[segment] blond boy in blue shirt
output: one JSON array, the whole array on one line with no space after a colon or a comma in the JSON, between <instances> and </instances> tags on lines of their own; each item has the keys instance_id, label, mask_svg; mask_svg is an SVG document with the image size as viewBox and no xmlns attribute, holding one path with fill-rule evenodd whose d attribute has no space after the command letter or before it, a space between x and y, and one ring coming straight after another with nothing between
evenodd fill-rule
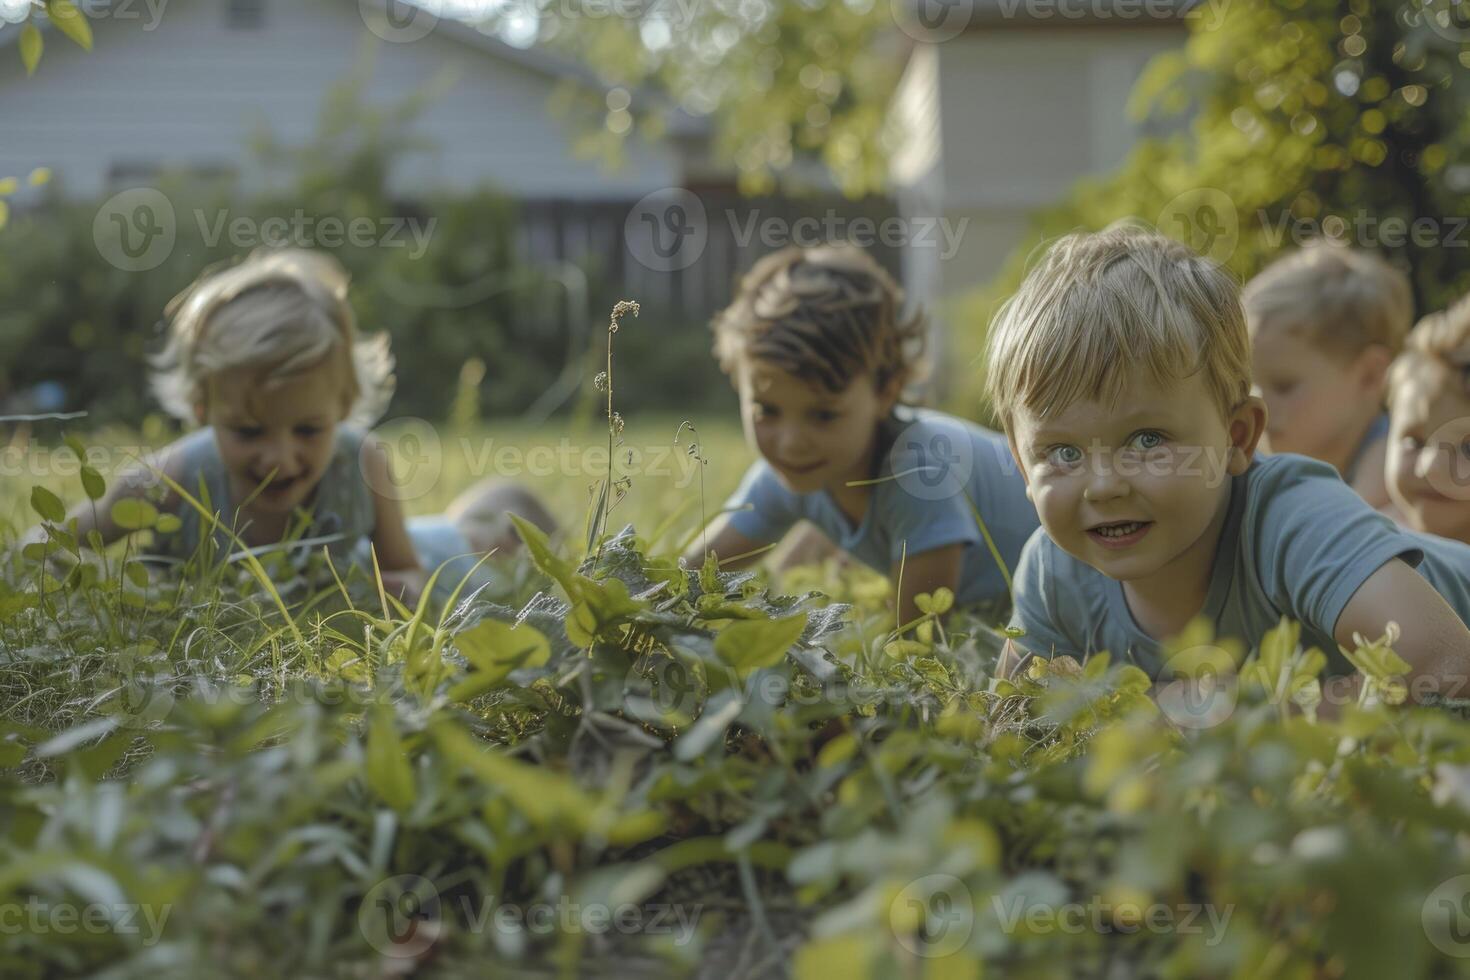
<instances>
[{"instance_id":1,"label":"blond boy in blue shirt","mask_svg":"<svg viewBox=\"0 0 1470 980\"><path fill-rule=\"evenodd\" d=\"M1163 641L1203 614L1213 619L1218 636L1238 636L1252 647L1283 614L1301 621L1306 638L1334 655L1357 634L1379 638L1393 620L1402 630L1396 650L1410 666L1410 694L1456 695L1470 669L1470 546L1403 531L1357 496L1326 464L1291 453L1256 459L1255 450L1268 418L1262 398L1252 395L1250 349L1237 284L1225 270L1151 230L1124 227L1059 239L999 313L989 336L988 390L1043 525L1024 547L1016 578L1013 624L1026 632L1003 656L1002 673L1013 670L1021 655L1112 653L1159 677Z\"/></svg>"}]
</instances>

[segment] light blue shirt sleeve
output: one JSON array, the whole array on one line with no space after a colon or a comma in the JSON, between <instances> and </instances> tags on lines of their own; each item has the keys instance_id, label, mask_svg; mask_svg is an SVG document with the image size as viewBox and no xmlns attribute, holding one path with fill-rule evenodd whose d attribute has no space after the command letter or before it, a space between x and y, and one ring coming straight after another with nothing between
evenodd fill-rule
<instances>
[{"instance_id":1,"label":"light blue shirt sleeve","mask_svg":"<svg viewBox=\"0 0 1470 980\"><path fill-rule=\"evenodd\" d=\"M1081 656L1084 652L1084 642L1068 634L1065 627L1068 622L1077 622L1076 611L1067 609L1077 595L1069 589L1074 583L1059 579L1059 570L1049 558L1057 552L1043 528L1038 528L1028 540L1022 551L1013 579L1013 606L1010 626L1025 629L1025 635L1016 639L1016 644L1031 653L1043 656L1062 654Z\"/></svg>"},{"instance_id":2,"label":"light blue shirt sleeve","mask_svg":"<svg viewBox=\"0 0 1470 980\"><path fill-rule=\"evenodd\" d=\"M919 445L897 444L890 452L892 478L878 485L878 517L890 538L890 561L897 563L900 558L955 544L974 544L983 540L967 495L966 484L959 469L946 460L938 459Z\"/></svg>"},{"instance_id":3,"label":"light blue shirt sleeve","mask_svg":"<svg viewBox=\"0 0 1470 980\"><path fill-rule=\"evenodd\" d=\"M1331 638L1339 618L1354 593L1383 565L1398 556L1417 568L1425 555L1414 538L1401 532L1393 522L1364 502L1330 465L1307 457L1283 454L1262 462L1245 531L1255 539L1250 544L1262 590L1280 610Z\"/></svg>"},{"instance_id":4,"label":"light blue shirt sleeve","mask_svg":"<svg viewBox=\"0 0 1470 980\"><path fill-rule=\"evenodd\" d=\"M747 471L740 484L725 503L724 509L729 512L729 527L753 541L768 543L778 541L804 515L798 496L780 484L779 479L764 460L758 460Z\"/></svg>"}]
</instances>

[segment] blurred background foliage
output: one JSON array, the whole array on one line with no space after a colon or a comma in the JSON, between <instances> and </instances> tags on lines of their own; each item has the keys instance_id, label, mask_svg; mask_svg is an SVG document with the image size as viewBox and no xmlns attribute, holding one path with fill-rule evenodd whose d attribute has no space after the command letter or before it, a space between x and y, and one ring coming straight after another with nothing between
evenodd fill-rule
<instances>
[{"instance_id":1,"label":"blurred background foliage","mask_svg":"<svg viewBox=\"0 0 1470 980\"><path fill-rule=\"evenodd\" d=\"M1032 238L1012 254L1004 273L965 302L957 344L970 359L981 355L986 327L998 306L1018 285L1039 243L1074 230L1096 230L1122 218L1139 217L1225 263L1244 280L1312 234L1376 249L1411 274L1417 316L1443 308L1470 288L1470 25L1462 25L1465 4L1316 0L1235 0L1216 30L1196 19L1185 49L1156 58L1134 91L1132 111L1140 117L1190 117L1189 127L1175 135L1141 142L1118 173L1080 183L1066 199L1036 216ZM969 407L985 403L980 370L958 378L958 398Z\"/></svg>"},{"instance_id":2,"label":"blurred background foliage","mask_svg":"<svg viewBox=\"0 0 1470 980\"><path fill-rule=\"evenodd\" d=\"M397 156L422 149L408 134L414 118L435 93L429 86L388 107L374 107L359 98L359 77L347 76L324 101L317 134L305 147L287 147L265 130L249 151L279 176L280 192L246 196L228 179L162 174L156 185L175 208L178 241L163 264L143 274L119 270L99 255L93 229L102 201L71 198L55 179L38 206L14 213L0 237L0 409L89 411L92 424L132 421L157 408L146 388L147 357L163 345L162 313L169 299L208 267L247 255L274 217L290 222L303 213L317 228L328 219L373 221L373 243L328 248L352 274L351 299L364 332L388 331L397 361L398 388L390 414L447 418L466 363L483 362L485 374L472 415L497 416L562 408L595 415L595 391L575 382L596 372L606 311L623 296L592 258L573 275L586 285L586 309L580 321L558 279L560 272L516 259L517 202L489 188L465 195L431 191L412 201L394 199L386 188ZM733 403L734 397L711 356L707 324L681 322L655 305L646 305L636 329L622 332L618 352L655 384L633 385L619 395L624 408L683 411ZM424 251L401 220L431 230ZM227 225L242 220L256 233L232 240ZM382 247L381 235L404 247Z\"/></svg>"},{"instance_id":3,"label":"blurred background foliage","mask_svg":"<svg viewBox=\"0 0 1470 980\"><path fill-rule=\"evenodd\" d=\"M1228 0L1222 16L1186 18L1190 36L1183 47L1155 59L1132 95L1135 117L1168 134L1142 140L1117 172L1077 183L1067 198L1037 214L1030 234L994 281L975 285L948 310L947 407L967 415L983 414L981 352L990 315L1021 277L1038 244L1073 229L1097 229L1124 217L1150 221L1226 263L1247 279L1279 253L1318 233L1379 249L1411 272L1419 314L1444 307L1470 286L1470 6L1448 0ZM533 41L586 60L606 83L634 92L631 104L561 107L587 124L583 146L613 156L634 133L657 134L673 112L707 113L715 123L719 151L736 161L742 190L797 192L819 163L844 191L857 196L883 187L895 139L887 109L903 63L893 4L844 1L650 4L624 11L625 17L579 17L545 0L499 7L484 16L522 43ZM182 214L229 204L231 214L256 218L302 209L318 218L405 214L440 221L423 260L410 262L404 250L343 248L337 252L355 275L355 300L366 327L391 331L400 361L400 393L393 412L440 417L453 396L453 380L470 358L488 365L480 410L491 415L527 410L570 374L577 357L595 357L586 338L570 335L544 313L562 301L545 269L517 266L513 244L517 204L490 191L467 197L428 195L412 202L389 200L384 175L403 150L414 98L393 110L368 110L349 95L328 103L319 137L303 151L285 151L261 141L291 179L270 199L240 200L229 188L195 183L168 189ZM18 215L0 237L0 398L48 379L66 385L65 407L91 409L101 420L131 416L146 408L141 386L117 384L119 364L139 378L165 300L210 262L229 257L228 246L206 247L193 221L180 221L181 242L166 265L144 277L116 272L98 258L90 233L96 202L62 204L59 193L41 209ZM626 407L684 411L733 406L733 396L711 360L705 323L680 322L642 297L617 295L597 268L586 267L590 315L583 327L596 334L601 313L622 297L646 302L637 330L627 332L621 350L646 383L628 387Z\"/></svg>"}]
</instances>

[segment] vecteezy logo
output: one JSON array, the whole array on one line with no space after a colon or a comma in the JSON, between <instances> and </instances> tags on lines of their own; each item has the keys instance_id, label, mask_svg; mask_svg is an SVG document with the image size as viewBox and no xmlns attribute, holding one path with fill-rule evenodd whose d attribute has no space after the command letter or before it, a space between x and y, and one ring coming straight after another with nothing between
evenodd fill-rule
<instances>
[{"instance_id":1,"label":"vecteezy logo","mask_svg":"<svg viewBox=\"0 0 1470 980\"><path fill-rule=\"evenodd\" d=\"M1155 226L1159 231L1188 245L1196 251L1220 263L1226 263L1236 250L1239 240L1239 215L1232 199L1225 192L1215 188L1196 188L1177 195L1161 211Z\"/></svg>"},{"instance_id":2,"label":"vecteezy logo","mask_svg":"<svg viewBox=\"0 0 1470 980\"><path fill-rule=\"evenodd\" d=\"M958 952L968 940L974 928L973 900L968 888L957 878L949 874L935 873L916 879L903 888L890 903L889 914L890 926L899 944L916 956L927 958L944 957Z\"/></svg>"},{"instance_id":3,"label":"vecteezy logo","mask_svg":"<svg viewBox=\"0 0 1470 980\"><path fill-rule=\"evenodd\" d=\"M1448 455L1443 466L1438 459L1429 469L1427 481L1434 490L1448 499L1461 502L1470 501L1470 417L1456 417L1436 428L1424 445L1424 450Z\"/></svg>"},{"instance_id":4,"label":"vecteezy logo","mask_svg":"<svg viewBox=\"0 0 1470 980\"><path fill-rule=\"evenodd\" d=\"M1226 650L1210 645L1189 648L1173 655L1166 662L1160 676L1171 679L1162 684L1157 693L1156 700L1163 714L1181 728L1200 730L1214 727L1224 722L1233 714L1238 702L1238 686L1234 659Z\"/></svg>"},{"instance_id":5,"label":"vecteezy logo","mask_svg":"<svg viewBox=\"0 0 1470 980\"><path fill-rule=\"evenodd\" d=\"M891 13L895 22L904 33L917 41L929 43L940 43L958 36L969 26L974 12L975 0L890 0Z\"/></svg>"},{"instance_id":6,"label":"vecteezy logo","mask_svg":"<svg viewBox=\"0 0 1470 980\"><path fill-rule=\"evenodd\" d=\"M639 720L662 731L676 731L688 728L695 720L701 705L707 697L708 689L704 679L679 659L660 653L650 653L639 659L628 672L624 687L625 706Z\"/></svg>"},{"instance_id":7,"label":"vecteezy logo","mask_svg":"<svg viewBox=\"0 0 1470 980\"><path fill-rule=\"evenodd\" d=\"M437 486L442 470L442 444L434 426L422 418L406 417L391 421L363 441L359 454L359 464L363 477L370 487L383 497L401 501L417 499L432 491ZM373 459L375 455L382 457L381 465Z\"/></svg>"},{"instance_id":8,"label":"vecteezy logo","mask_svg":"<svg viewBox=\"0 0 1470 980\"><path fill-rule=\"evenodd\" d=\"M707 245L709 233L707 215L702 201L690 191L680 188L667 188L647 195L636 203L626 217L624 229L625 241L630 252L641 265L655 272L671 272L687 268L700 259Z\"/></svg>"},{"instance_id":9,"label":"vecteezy logo","mask_svg":"<svg viewBox=\"0 0 1470 980\"><path fill-rule=\"evenodd\" d=\"M948 500L966 492L975 464L973 443L964 424L958 420L945 417L930 417L911 423L902 430L893 444L894 476L900 488L917 499L928 501Z\"/></svg>"},{"instance_id":10,"label":"vecteezy logo","mask_svg":"<svg viewBox=\"0 0 1470 980\"><path fill-rule=\"evenodd\" d=\"M360 16L370 32L385 41L392 43L409 43L420 40L430 34L438 24L439 18L437 14L421 5L405 0L359 0Z\"/></svg>"},{"instance_id":11,"label":"vecteezy logo","mask_svg":"<svg viewBox=\"0 0 1470 980\"><path fill-rule=\"evenodd\" d=\"M1456 44L1462 44L1470 40L1470 13L1465 4L1456 0L1426 0L1420 4L1419 16L1423 17L1430 30L1444 39Z\"/></svg>"},{"instance_id":12,"label":"vecteezy logo","mask_svg":"<svg viewBox=\"0 0 1470 980\"><path fill-rule=\"evenodd\" d=\"M418 875L406 874L385 879L368 890L358 911L358 922L361 933L373 949L384 956L396 958L415 958L426 952L440 937L442 921L439 893L431 881Z\"/></svg>"},{"instance_id":13,"label":"vecteezy logo","mask_svg":"<svg viewBox=\"0 0 1470 980\"><path fill-rule=\"evenodd\" d=\"M1470 957L1470 874L1462 874L1444 881L1431 892L1421 907L1421 923L1427 937L1436 948L1447 955L1459 958Z\"/></svg>"},{"instance_id":14,"label":"vecteezy logo","mask_svg":"<svg viewBox=\"0 0 1470 980\"><path fill-rule=\"evenodd\" d=\"M94 219L93 232L94 242L102 258L114 267L127 272L143 272L156 268L168 258L174 247L177 235L177 223L174 208L168 198L157 189L144 187L126 190L113 196L102 205Z\"/></svg>"}]
</instances>

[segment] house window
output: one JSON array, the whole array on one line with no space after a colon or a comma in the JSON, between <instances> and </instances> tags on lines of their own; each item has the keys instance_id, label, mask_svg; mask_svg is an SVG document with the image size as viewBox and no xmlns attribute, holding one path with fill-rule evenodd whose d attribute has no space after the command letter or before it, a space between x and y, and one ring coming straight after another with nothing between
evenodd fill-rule
<instances>
[{"instance_id":1,"label":"house window","mask_svg":"<svg viewBox=\"0 0 1470 980\"><path fill-rule=\"evenodd\" d=\"M226 20L228 28L239 30L256 30L264 27L265 11L265 0L226 0Z\"/></svg>"}]
</instances>

